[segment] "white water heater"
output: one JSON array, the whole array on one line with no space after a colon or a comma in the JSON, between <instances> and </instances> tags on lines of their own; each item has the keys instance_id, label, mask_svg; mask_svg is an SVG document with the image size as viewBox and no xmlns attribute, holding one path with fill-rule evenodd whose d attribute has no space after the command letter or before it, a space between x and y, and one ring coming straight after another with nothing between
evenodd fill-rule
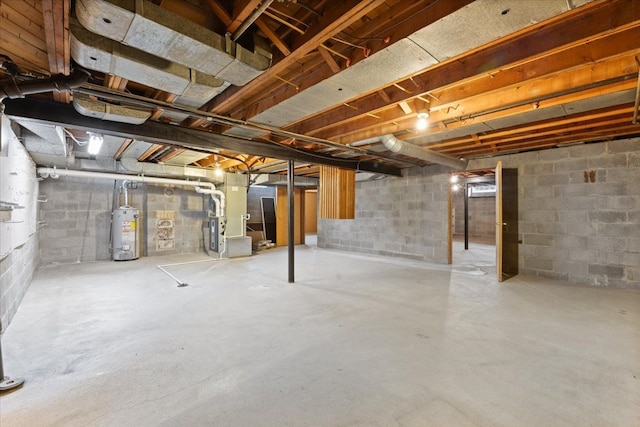
<instances>
[{"instance_id":1,"label":"white water heater","mask_svg":"<svg viewBox=\"0 0 640 427\"><path fill-rule=\"evenodd\" d=\"M140 254L139 229L139 210L128 206L124 206L114 210L112 218L112 259L116 261L125 260L131 260L139 258Z\"/></svg>"}]
</instances>

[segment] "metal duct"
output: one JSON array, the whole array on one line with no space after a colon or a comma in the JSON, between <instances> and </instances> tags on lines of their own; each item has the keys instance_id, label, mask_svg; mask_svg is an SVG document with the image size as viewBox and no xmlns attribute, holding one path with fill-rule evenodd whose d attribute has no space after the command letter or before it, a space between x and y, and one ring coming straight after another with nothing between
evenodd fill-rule
<instances>
[{"instance_id":1,"label":"metal duct","mask_svg":"<svg viewBox=\"0 0 640 427\"><path fill-rule=\"evenodd\" d=\"M100 119L134 124L142 124L150 117L151 111L122 106L91 99L86 94L74 93L73 105L76 110L83 115Z\"/></svg>"},{"instance_id":2,"label":"metal duct","mask_svg":"<svg viewBox=\"0 0 640 427\"><path fill-rule=\"evenodd\" d=\"M425 161L430 163L434 163L446 166L456 170L463 170L467 167L468 160L463 160L449 156L426 149L404 141L398 140L394 135L385 135L380 138L384 146L388 149L393 152Z\"/></svg>"},{"instance_id":3,"label":"metal duct","mask_svg":"<svg viewBox=\"0 0 640 427\"><path fill-rule=\"evenodd\" d=\"M13 79L8 79L0 81L0 102L7 98L13 99L18 98L24 98L26 95L54 91L62 92L71 90L84 84L89 79L90 75L87 71L80 68L75 68L70 76L59 74L47 79L42 79L30 80L18 83Z\"/></svg>"},{"instance_id":4,"label":"metal duct","mask_svg":"<svg viewBox=\"0 0 640 427\"><path fill-rule=\"evenodd\" d=\"M175 102L182 105L198 108L228 87L227 83L219 79L183 66L118 43L104 37L98 36L88 31L76 22L72 21L70 31L71 55L76 62L89 69L112 74L155 88L168 92L179 95Z\"/></svg>"},{"instance_id":5,"label":"metal duct","mask_svg":"<svg viewBox=\"0 0 640 427\"><path fill-rule=\"evenodd\" d=\"M252 52L226 37L213 32L154 4L147 0L78 0L76 4L76 15L83 26L93 32L121 43L151 54L219 78L238 86L245 85L271 66L271 54L264 42L254 40L255 47Z\"/></svg>"}]
</instances>

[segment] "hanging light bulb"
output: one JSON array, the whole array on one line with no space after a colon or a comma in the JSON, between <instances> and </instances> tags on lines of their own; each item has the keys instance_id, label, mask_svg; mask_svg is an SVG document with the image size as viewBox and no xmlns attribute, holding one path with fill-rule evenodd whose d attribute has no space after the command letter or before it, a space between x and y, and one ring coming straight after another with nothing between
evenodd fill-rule
<instances>
[{"instance_id":1,"label":"hanging light bulb","mask_svg":"<svg viewBox=\"0 0 640 427\"><path fill-rule=\"evenodd\" d=\"M215 176L219 178L223 177L224 173L224 171L218 162L216 162L214 168L214 172Z\"/></svg>"},{"instance_id":2,"label":"hanging light bulb","mask_svg":"<svg viewBox=\"0 0 640 427\"><path fill-rule=\"evenodd\" d=\"M456 192L460 190L460 186L458 184L454 184L452 187L452 191L455 192Z\"/></svg>"},{"instance_id":3,"label":"hanging light bulb","mask_svg":"<svg viewBox=\"0 0 640 427\"><path fill-rule=\"evenodd\" d=\"M416 128L419 130L424 130L427 128L428 124L427 119L430 115L426 112L422 112L417 115L418 119L416 123Z\"/></svg>"},{"instance_id":4,"label":"hanging light bulb","mask_svg":"<svg viewBox=\"0 0 640 427\"><path fill-rule=\"evenodd\" d=\"M87 148L87 152L91 155L97 155L99 152L103 142L103 136L100 134L89 132L87 132L89 136L89 140Z\"/></svg>"},{"instance_id":5,"label":"hanging light bulb","mask_svg":"<svg viewBox=\"0 0 640 427\"><path fill-rule=\"evenodd\" d=\"M458 176L456 175L452 175L450 178L450 182L453 184L457 183L459 180Z\"/></svg>"}]
</instances>

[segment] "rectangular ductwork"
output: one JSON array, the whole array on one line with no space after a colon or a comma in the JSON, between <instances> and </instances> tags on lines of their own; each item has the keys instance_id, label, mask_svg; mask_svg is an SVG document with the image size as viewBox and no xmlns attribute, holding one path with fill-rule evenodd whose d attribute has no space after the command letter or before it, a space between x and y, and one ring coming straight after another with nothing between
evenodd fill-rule
<instances>
[{"instance_id":1,"label":"rectangular ductwork","mask_svg":"<svg viewBox=\"0 0 640 427\"><path fill-rule=\"evenodd\" d=\"M80 114L105 120L115 121L123 123L140 124L144 123L151 115L150 111L122 106L91 99L86 95L79 93L74 93L73 106Z\"/></svg>"},{"instance_id":2,"label":"rectangular ductwork","mask_svg":"<svg viewBox=\"0 0 640 427\"><path fill-rule=\"evenodd\" d=\"M229 85L225 81L178 64L149 54L92 33L81 26L77 21L72 21L71 26L71 55L76 62L86 68L93 70L116 75L148 86L179 95L175 103L195 108L199 107L223 91Z\"/></svg>"},{"instance_id":3,"label":"rectangular ductwork","mask_svg":"<svg viewBox=\"0 0 640 427\"><path fill-rule=\"evenodd\" d=\"M238 86L245 85L271 66L271 54L267 45L259 40L254 40L254 50L250 51L229 38L213 32L154 4L147 0L78 0L76 4L76 15L81 24L92 32L167 60L221 79Z\"/></svg>"}]
</instances>

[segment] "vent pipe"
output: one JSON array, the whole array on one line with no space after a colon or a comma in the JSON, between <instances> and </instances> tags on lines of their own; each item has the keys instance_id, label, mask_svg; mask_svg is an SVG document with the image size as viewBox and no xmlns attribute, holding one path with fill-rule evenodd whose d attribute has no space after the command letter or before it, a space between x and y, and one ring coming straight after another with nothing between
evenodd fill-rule
<instances>
[{"instance_id":1,"label":"vent pipe","mask_svg":"<svg viewBox=\"0 0 640 427\"><path fill-rule=\"evenodd\" d=\"M81 68L75 68L72 74L68 76L62 74L58 74L48 79L42 79L30 80L18 83L13 79L8 79L0 81L0 102L7 98L13 99L18 98L24 98L26 95L54 91L62 92L71 90L78 87L87 82L90 76L89 72ZM7 64L2 64L4 68Z\"/></svg>"},{"instance_id":2,"label":"vent pipe","mask_svg":"<svg viewBox=\"0 0 640 427\"><path fill-rule=\"evenodd\" d=\"M457 170L464 170L467 166L468 161L456 158L443 154L432 151L398 139L394 136L389 134L381 136L381 141L386 148L395 153L422 160L431 163L439 164Z\"/></svg>"}]
</instances>

